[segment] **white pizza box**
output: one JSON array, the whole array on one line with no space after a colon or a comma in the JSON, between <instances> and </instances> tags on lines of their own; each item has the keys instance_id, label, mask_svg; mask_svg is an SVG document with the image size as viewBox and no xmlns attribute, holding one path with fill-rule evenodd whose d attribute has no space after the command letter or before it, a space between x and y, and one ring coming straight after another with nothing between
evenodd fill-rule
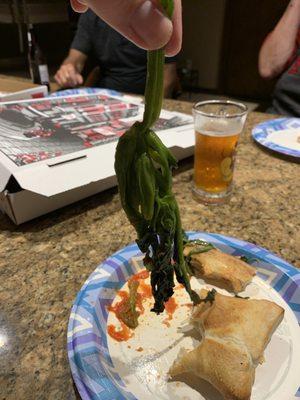
<instances>
[{"instance_id":1,"label":"white pizza box","mask_svg":"<svg viewBox=\"0 0 300 400\"><path fill-rule=\"evenodd\" d=\"M80 150L20 165L15 153L20 150L12 146L13 151L6 144L15 139L7 136L7 124L3 127L1 123L1 103L0 105L0 209L8 215L15 224L19 224L97 193L116 186L116 180L114 168L114 158L117 140L110 141ZM171 149L174 155L180 160L193 154L194 134L191 116L180 113L172 113L163 110L161 114L167 122L169 118L180 118L182 125L174 128L166 129L157 132L159 136L166 146ZM120 120L128 123L140 118L143 110L139 104L138 115ZM34 101L39 101L39 106L50 99L30 101L30 107L37 107ZM11 107L11 105L23 107L22 102L10 102L3 105ZM23 144L30 147L30 138L25 137ZM80 95L71 98L81 102ZM50 112L54 112L56 105L49 107ZM92 97L87 101L94 101L93 95L88 95ZM67 118L66 114L62 113L61 118ZM43 145L47 144L47 139L43 141ZM64 101L62 96L59 101Z\"/></svg>"},{"instance_id":2,"label":"white pizza box","mask_svg":"<svg viewBox=\"0 0 300 400\"><path fill-rule=\"evenodd\" d=\"M34 85L36 86L28 89L20 90L13 92L5 91L4 89L2 92L0 85L0 102L6 102L19 100L32 99L42 98L47 96L48 94L48 89L46 85L38 85L40 86Z\"/></svg>"}]
</instances>

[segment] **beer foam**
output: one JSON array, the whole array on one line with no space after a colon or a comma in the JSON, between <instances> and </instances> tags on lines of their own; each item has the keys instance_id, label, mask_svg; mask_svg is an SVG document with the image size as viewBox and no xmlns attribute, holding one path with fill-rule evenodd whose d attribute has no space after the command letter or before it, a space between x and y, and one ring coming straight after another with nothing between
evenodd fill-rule
<instances>
[{"instance_id":1,"label":"beer foam","mask_svg":"<svg viewBox=\"0 0 300 400\"><path fill-rule=\"evenodd\" d=\"M228 119L217 119L213 118L209 119L206 117L204 118L200 116L196 120L195 125L195 129L205 135L214 136L231 136L235 135L240 134L243 128L243 123L240 121Z\"/></svg>"}]
</instances>

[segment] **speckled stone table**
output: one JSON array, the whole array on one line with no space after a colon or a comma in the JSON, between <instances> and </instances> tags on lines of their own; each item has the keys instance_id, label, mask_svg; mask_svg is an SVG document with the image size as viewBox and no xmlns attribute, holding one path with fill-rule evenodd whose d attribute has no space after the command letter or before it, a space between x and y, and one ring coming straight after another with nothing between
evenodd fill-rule
<instances>
[{"instance_id":1,"label":"speckled stone table","mask_svg":"<svg viewBox=\"0 0 300 400\"><path fill-rule=\"evenodd\" d=\"M121 209L116 189L112 189L19 227L14 226L4 215L0 219L0 400L33 399L62 400L76 398L69 369L66 350L66 336L69 313L76 294L88 276L104 258L135 239L134 233ZM300 165L289 161L280 159L263 151L253 143L250 134L253 125L272 117L258 113L251 113L238 148L236 175L236 188L228 204L220 206L206 206L196 203L191 196L192 159L182 163L174 178L174 190L179 201L184 227L190 230L201 230L220 233L256 243L274 252L296 266L300 268L299 230L300 176ZM164 106L169 109L191 113L191 104L168 101Z\"/></svg>"}]
</instances>

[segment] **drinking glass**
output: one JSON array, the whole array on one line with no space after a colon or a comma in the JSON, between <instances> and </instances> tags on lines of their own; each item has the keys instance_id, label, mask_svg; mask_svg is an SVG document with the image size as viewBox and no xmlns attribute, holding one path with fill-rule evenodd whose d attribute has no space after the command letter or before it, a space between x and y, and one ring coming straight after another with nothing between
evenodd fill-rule
<instances>
[{"instance_id":1,"label":"drinking glass","mask_svg":"<svg viewBox=\"0 0 300 400\"><path fill-rule=\"evenodd\" d=\"M247 108L244 104L232 101L218 100L200 102L194 105L193 111L195 130L195 148L194 177L193 190L194 196L197 200L206 204L216 204L224 202L231 195L233 187L233 180L236 150L239 137L243 129L247 115Z\"/></svg>"}]
</instances>

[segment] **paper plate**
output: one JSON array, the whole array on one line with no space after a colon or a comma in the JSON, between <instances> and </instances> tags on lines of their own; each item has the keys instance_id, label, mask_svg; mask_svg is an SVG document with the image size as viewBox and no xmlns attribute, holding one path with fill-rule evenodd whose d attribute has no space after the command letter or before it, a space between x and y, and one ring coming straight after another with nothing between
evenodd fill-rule
<instances>
[{"instance_id":1,"label":"paper plate","mask_svg":"<svg viewBox=\"0 0 300 400\"><path fill-rule=\"evenodd\" d=\"M183 339L177 328L179 323L188 316L187 308L181 306L174 316L169 328L161 322L164 316L156 316L147 312L141 317L133 338L126 342L117 342L107 335L107 323L112 318L112 313L108 313L107 308L114 300L116 293L137 270L131 262L132 258L141 255L136 245L132 244L117 252L96 268L78 294L72 309L68 329L68 355L73 378L83 400L120 400L124 399L153 400L197 400L220 400L221 396L208 384L200 380L201 384L196 379L192 386L182 382L171 381L167 380L167 371L181 348L191 345L187 336ZM228 254L243 255L256 260L251 263L257 268L257 275L244 293L254 298L268 298L285 308L285 318L274 334L265 352L265 363L257 367L255 381L252 392L251 400L286 400L300 398L300 381L299 370L300 348L300 271L268 251L255 245L232 238L216 234L198 233L188 233L191 239L200 238L211 243ZM193 278L192 286L197 289L205 284Z\"/></svg>"},{"instance_id":2,"label":"paper plate","mask_svg":"<svg viewBox=\"0 0 300 400\"><path fill-rule=\"evenodd\" d=\"M258 125L253 129L252 133L253 139L263 146L269 149L282 154L294 157L300 158L300 119L296 118L282 118L264 122Z\"/></svg>"}]
</instances>

